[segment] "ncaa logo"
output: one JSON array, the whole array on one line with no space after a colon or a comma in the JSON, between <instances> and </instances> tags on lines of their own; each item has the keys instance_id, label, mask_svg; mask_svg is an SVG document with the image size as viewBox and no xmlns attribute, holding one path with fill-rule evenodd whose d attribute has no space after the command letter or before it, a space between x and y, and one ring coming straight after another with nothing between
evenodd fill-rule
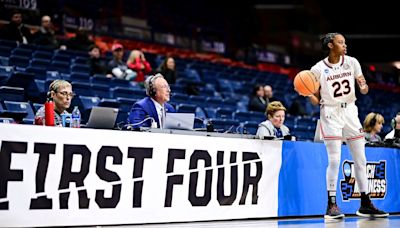
<instances>
[{"instance_id":1,"label":"ncaa logo","mask_svg":"<svg viewBox=\"0 0 400 228\"><path fill-rule=\"evenodd\" d=\"M343 66L344 69L347 70L350 68L349 64L345 63Z\"/></svg>"},{"instance_id":2,"label":"ncaa logo","mask_svg":"<svg viewBox=\"0 0 400 228\"><path fill-rule=\"evenodd\" d=\"M329 69L325 69L324 71L326 75L327 74L329 73Z\"/></svg>"},{"instance_id":3,"label":"ncaa logo","mask_svg":"<svg viewBox=\"0 0 400 228\"><path fill-rule=\"evenodd\" d=\"M350 177L351 175L351 167L349 163L344 163L343 166L343 173L345 177Z\"/></svg>"}]
</instances>

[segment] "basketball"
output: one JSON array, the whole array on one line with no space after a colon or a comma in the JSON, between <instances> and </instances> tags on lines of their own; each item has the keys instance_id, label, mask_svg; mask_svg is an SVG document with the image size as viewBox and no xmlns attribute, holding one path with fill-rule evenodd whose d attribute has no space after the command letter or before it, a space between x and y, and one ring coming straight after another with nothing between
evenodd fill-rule
<instances>
[{"instance_id":1,"label":"basketball","mask_svg":"<svg viewBox=\"0 0 400 228\"><path fill-rule=\"evenodd\" d=\"M311 71L307 70L303 70L296 75L293 84L294 82L294 87L297 92L301 95L306 96L313 94L315 94L318 90L320 85L315 76Z\"/></svg>"}]
</instances>

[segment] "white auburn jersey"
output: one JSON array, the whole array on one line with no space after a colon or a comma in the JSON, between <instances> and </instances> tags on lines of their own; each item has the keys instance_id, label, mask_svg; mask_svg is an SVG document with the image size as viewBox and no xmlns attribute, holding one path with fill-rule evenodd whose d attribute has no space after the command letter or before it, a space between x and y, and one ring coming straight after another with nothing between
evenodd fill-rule
<instances>
[{"instance_id":1,"label":"white auburn jersey","mask_svg":"<svg viewBox=\"0 0 400 228\"><path fill-rule=\"evenodd\" d=\"M328 105L329 106L338 105L341 103L351 103L355 102L356 98L355 93L355 78L362 75L361 67L357 59L346 55L342 55L338 63L334 64L329 63L328 57L320 61L315 65L311 69L319 81L321 86L320 91L321 99L320 104Z\"/></svg>"}]
</instances>

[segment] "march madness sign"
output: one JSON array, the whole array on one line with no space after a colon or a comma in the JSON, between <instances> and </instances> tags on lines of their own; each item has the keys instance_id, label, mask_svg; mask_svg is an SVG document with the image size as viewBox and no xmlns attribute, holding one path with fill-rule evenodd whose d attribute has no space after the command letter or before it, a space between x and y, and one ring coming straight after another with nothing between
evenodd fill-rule
<instances>
[{"instance_id":1,"label":"march madness sign","mask_svg":"<svg viewBox=\"0 0 400 228\"><path fill-rule=\"evenodd\" d=\"M377 162L367 162L366 167L366 172L368 180L368 191L371 198L376 199L384 199L386 195L387 190L386 167L386 160L381 161ZM359 189L358 185L355 180L354 165L354 161L345 160L342 165L342 170L344 179L340 180L340 184L342 195L343 201L348 201L352 199L359 199L361 195Z\"/></svg>"}]
</instances>

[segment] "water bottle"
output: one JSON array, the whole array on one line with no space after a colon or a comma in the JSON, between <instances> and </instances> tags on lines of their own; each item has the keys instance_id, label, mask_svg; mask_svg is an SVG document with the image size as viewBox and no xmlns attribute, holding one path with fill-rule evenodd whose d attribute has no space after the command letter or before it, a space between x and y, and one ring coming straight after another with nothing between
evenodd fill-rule
<instances>
[{"instance_id":1,"label":"water bottle","mask_svg":"<svg viewBox=\"0 0 400 228\"><path fill-rule=\"evenodd\" d=\"M72 112L72 116L71 125L72 128L80 128L81 116L81 114L78 108L78 106L75 106Z\"/></svg>"},{"instance_id":2,"label":"water bottle","mask_svg":"<svg viewBox=\"0 0 400 228\"><path fill-rule=\"evenodd\" d=\"M54 106L54 103L52 98L50 97L48 97L45 103L45 125L48 126L55 126Z\"/></svg>"}]
</instances>

